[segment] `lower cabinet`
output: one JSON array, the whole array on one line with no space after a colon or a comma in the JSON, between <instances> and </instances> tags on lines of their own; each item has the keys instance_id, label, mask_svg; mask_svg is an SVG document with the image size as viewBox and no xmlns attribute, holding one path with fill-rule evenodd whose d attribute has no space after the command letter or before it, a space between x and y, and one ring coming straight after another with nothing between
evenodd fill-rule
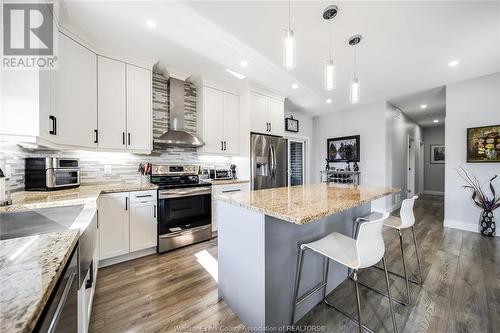
<instances>
[{"instance_id":1,"label":"lower cabinet","mask_svg":"<svg viewBox=\"0 0 500 333\"><path fill-rule=\"evenodd\" d=\"M156 215L157 193L155 189L150 191L142 191L118 193L106 194L101 195L99 199L99 260L109 259L129 254L137 251L155 247L157 243L157 228Z\"/></svg>"},{"instance_id":2,"label":"lower cabinet","mask_svg":"<svg viewBox=\"0 0 500 333\"><path fill-rule=\"evenodd\" d=\"M249 181L244 183L227 184L221 185L216 185L212 184L212 231L216 231L218 227L217 226L217 208L216 201L215 197L218 195L229 194L233 193L246 192L250 191L250 185Z\"/></svg>"}]
</instances>

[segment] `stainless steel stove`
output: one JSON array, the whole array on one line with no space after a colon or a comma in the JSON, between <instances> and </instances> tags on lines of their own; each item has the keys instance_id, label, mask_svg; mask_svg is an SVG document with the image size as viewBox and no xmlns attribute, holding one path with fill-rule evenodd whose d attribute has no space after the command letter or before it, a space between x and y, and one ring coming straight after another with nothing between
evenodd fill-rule
<instances>
[{"instance_id":1,"label":"stainless steel stove","mask_svg":"<svg viewBox=\"0 0 500 333\"><path fill-rule=\"evenodd\" d=\"M200 181L198 174L200 169L195 165L154 165L152 169L151 182L159 186L158 193L158 254L163 252L210 239L212 237L211 216L211 184Z\"/></svg>"}]
</instances>

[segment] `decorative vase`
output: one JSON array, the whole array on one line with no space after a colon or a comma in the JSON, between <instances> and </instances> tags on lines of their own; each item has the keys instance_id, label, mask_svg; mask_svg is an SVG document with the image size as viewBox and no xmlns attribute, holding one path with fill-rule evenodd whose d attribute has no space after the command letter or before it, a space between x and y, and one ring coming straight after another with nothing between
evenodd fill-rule
<instances>
[{"instance_id":1,"label":"decorative vase","mask_svg":"<svg viewBox=\"0 0 500 333\"><path fill-rule=\"evenodd\" d=\"M486 236L494 236L496 232L495 233L496 229L495 219L494 215L492 211L483 210L480 216L480 233Z\"/></svg>"},{"instance_id":2,"label":"decorative vase","mask_svg":"<svg viewBox=\"0 0 500 333\"><path fill-rule=\"evenodd\" d=\"M358 170L359 172L359 167L357 163L358 162L354 162L354 165L353 170L357 172Z\"/></svg>"}]
</instances>

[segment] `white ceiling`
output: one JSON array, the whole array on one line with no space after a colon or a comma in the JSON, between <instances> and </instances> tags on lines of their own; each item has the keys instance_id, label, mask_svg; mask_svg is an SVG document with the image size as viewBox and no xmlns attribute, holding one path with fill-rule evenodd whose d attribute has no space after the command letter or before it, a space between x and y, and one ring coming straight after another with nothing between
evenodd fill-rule
<instances>
[{"instance_id":1,"label":"white ceiling","mask_svg":"<svg viewBox=\"0 0 500 333\"><path fill-rule=\"evenodd\" d=\"M284 70L281 65L281 41L283 30L287 25L287 1L204 1L200 2L134 1L66 1L66 25L71 25L84 32L86 37L103 49L111 49L148 61L160 60L165 66L233 86L244 84L225 73L224 68L230 68L246 74L249 79L289 97L289 106L314 114L331 112L349 107L349 82L353 71L352 48L346 43L353 34L363 34L363 39L358 49L358 75L361 85L361 104L393 98L467 79L500 71L500 2L484 1L402 2L334 2L314 1L292 2L292 26L296 31L297 55L297 68L291 71ZM337 65L337 88L332 94L323 89L323 64L327 56L328 25L321 17L323 9L332 2L339 6L339 13L334 20L334 58ZM158 24L155 30L147 29L145 19L154 19ZM450 69L446 63L457 58L461 65ZM245 70L239 64L244 58L249 64ZM291 83L299 83L299 89L293 91ZM332 98L334 103L326 105L325 98Z\"/></svg>"},{"instance_id":2,"label":"white ceiling","mask_svg":"<svg viewBox=\"0 0 500 333\"><path fill-rule=\"evenodd\" d=\"M390 103L398 108L423 127L432 127L443 126L446 114L445 99L445 86L436 88L396 98L389 100ZM421 108L422 105L426 105L426 108ZM434 120L438 120L438 122L434 124Z\"/></svg>"}]
</instances>

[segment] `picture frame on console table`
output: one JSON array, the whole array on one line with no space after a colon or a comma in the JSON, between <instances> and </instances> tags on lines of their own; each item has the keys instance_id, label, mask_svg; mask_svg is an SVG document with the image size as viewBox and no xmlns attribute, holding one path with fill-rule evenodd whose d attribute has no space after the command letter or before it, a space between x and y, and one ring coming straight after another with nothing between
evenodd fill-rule
<instances>
[{"instance_id":1,"label":"picture frame on console table","mask_svg":"<svg viewBox=\"0 0 500 333\"><path fill-rule=\"evenodd\" d=\"M494 125L492 126L486 126L471 128L467 128L467 163L500 163L500 125Z\"/></svg>"},{"instance_id":2,"label":"picture frame on console table","mask_svg":"<svg viewBox=\"0 0 500 333\"><path fill-rule=\"evenodd\" d=\"M354 135L352 136L347 136L343 137L331 138L327 139L327 156L329 162L360 162L360 135Z\"/></svg>"}]
</instances>

